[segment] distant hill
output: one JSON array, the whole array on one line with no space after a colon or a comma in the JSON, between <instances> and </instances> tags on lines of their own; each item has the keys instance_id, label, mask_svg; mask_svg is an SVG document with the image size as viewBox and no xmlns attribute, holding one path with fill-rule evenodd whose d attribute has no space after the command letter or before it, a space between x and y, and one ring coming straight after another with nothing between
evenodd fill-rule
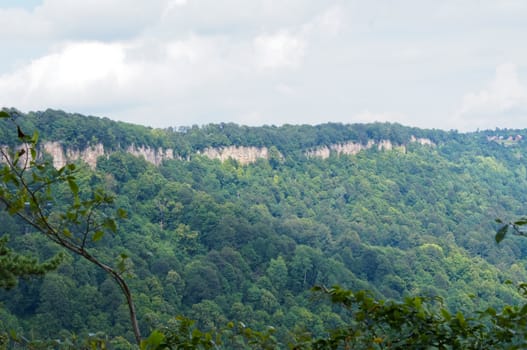
<instances>
[{"instance_id":1,"label":"distant hill","mask_svg":"<svg viewBox=\"0 0 527 350\"><path fill-rule=\"evenodd\" d=\"M527 281L527 241L512 238L497 246L494 241L495 218L515 218L527 213L527 130L499 130L464 133L419 129L390 123L301 125L250 127L227 123L164 129L155 129L94 117L49 110L21 115L17 121L26 132L39 131L41 148L59 168L69 161L83 161L91 167L83 167L79 176L82 187L101 186L117 196L117 204L128 211L129 219L121 223L118 236L105 238L100 251L111 262L122 251L132 258L134 278L129 280L137 300L140 324L149 329L175 315L185 313L207 329L229 319L241 320L258 329L270 324L291 330L307 328L321 334L329 326L346 322L345 315L310 298L309 288L315 284L339 284L351 289L368 289L385 298L400 298L409 294L440 295L450 309L468 310L520 301L517 291L504 280ZM98 331L129 336L126 314L115 286L105 276L72 257L55 272L37 280L22 281L14 291L0 292L0 325L37 336L51 337L62 332L89 333ZM56 249L4 212L0 212L0 235L9 234L12 246L48 256ZM3 121L0 125L0 145L11 146L17 141L12 127ZM281 330L277 336L288 338L288 332Z\"/></svg>"},{"instance_id":2,"label":"distant hill","mask_svg":"<svg viewBox=\"0 0 527 350\"><path fill-rule=\"evenodd\" d=\"M47 110L43 112L34 112L21 116L21 123L28 131L37 130L42 134L42 149L53 155L58 165L81 158L94 167L97 156L108 155L116 151L123 151L139 156L156 165L167 159L187 159L195 154L223 160L231 158L244 163L254 162L259 158L269 159L271 155L270 149L275 149L275 156L296 158L309 157L318 157L327 158L331 153L352 155L362 150L372 148L390 150L394 148L406 152L406 146L415 143L432 146L440 145L453 141L486 140L505 145L512 145L521 141L526 131L514 130L490 131L466 134L406 127L399 124L382 123L364 124L351 124L329 123L315 126L307 125L296 125L250 127L228 123L161 129L155 129L127 123L113 121L107 118L90 117L53 110ZM5 144L12 144L16 142L16 135L0 129Z\"/></svg>"}]
</instances>

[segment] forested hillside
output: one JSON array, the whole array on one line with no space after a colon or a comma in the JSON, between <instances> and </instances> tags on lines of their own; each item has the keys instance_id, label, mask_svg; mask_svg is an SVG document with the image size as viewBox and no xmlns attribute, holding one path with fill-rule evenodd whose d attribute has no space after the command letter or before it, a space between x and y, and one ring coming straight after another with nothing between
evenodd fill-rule
<instances>
[{"instance_id":1,"label":"forested hillside","mask_svg":"<svg viewBox=\"0 0 527 350\"><path fill-rule=\"evenodd\" d=\"M348 321L345 314L325 302L311 298L311 286L337 284L353 290L368 289L381 298L400 299L408 295L441 296L448 309L468 312L520 302L514 283L527 280L527 242L521 239L506 240L498 246L494 241L495 218L511 220L527 213L527 130L498 130L469 133L411 128L395 124L339 124L248 127L231 124L196 126L162 130L50 110L18 116L17 121L27 131L39 130L41 141L57 141L65 148L81 149L100 142L110 152L98 159L95 170L78 161L82 169L77 179L81 188L100 186L116 197L116 205L128 211L128 218L120 223L117 234L105 236L96 249L106 261L114 262L120 254L127 254L128 280L137 304L139 322L145 334L180 314L195 320L201 329L215 329L234 319L258 330L273 325L280 340L307 331L317 335ZM104 274L70 254L56 270L40 278L22 279L14 289L0 291L0 326L34 338L51 338L100 332L132 339L127 312L118 287ZM59 249L6 212L0 210L0 235L8 235L10 248L47 259ZM201 155L202 150L229 146L266 147L270 154L246 165L231 159L222 161ZM309 150L350 142L363 145L390 141L395 147L368 147L355 154L343 154L332 149L327 158L310 155ZM156 165L125 151L129 145L174 149L175 156ZM0 128L0 145L15 145L17 135L5 122ZM422 144L415 139L429 140Z\"/></svg>"}]
</instances>

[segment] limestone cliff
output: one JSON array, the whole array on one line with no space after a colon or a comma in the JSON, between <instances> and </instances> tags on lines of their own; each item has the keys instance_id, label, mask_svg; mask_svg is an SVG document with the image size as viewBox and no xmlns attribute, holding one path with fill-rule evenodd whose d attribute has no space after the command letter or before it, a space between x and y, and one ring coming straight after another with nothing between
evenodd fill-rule
<instances>
[{"instance_id":1,"label":"limestone cliff","mask_svg":"<svg viewBox=\"0 0 527 350\"><path fill-rule=\"evenodd\" d=\"M109 156L109 152L106 151L101 143L90 146L82 150L68 148L65 150L59 142L54 141L52 142L49 141L42 144L42 150L53 158L53 164L55 168L59 168L70 162L80 159L86 163L92 168L96 168L97 160L100 156ZM165 159L174 159L174 154L172 149L164 149L160 148L156 149L144 146L136 147L135 145L131 145L125 151L137 157L144 157L145 160L153 164L158 165Z\"/></svg>"},{"instance_id":2,"label":"limestone cliff","mask_svg":"<svg viewBox=\"0 0 527 350\"><path fill-rule=\"evenodd\" d=\"M102 156L108 157L112 151L107 151L101 143L93 145L81 150L77 149L65 148L58 141L47 141L42 144L40 148L43 152L51 156L53 160L53 166L58 169L69 163L80 159L86 163L92 168L96 167L98 158ZM196 152L212 159L219 159L223 161L231 158L244 165L255 162L258 159L269 159L269 153L267 147L259 148L255 147L229 146L230 147L212 148L208 148L201 152ZM133 144L124 150L128 153L138 157L142 157L147 161L155 165L160 165L164 160L181 159L183 158L175 154L173 149L153 148L146 146L137 146Z\"/></svg>"},{"instance_id":3,"label":"limestone cliff","mask_svg":"<svg viewBox=\"0 0 527 350\"><path fill-rule=\"evenodd\" d=\"M435 146L435 143L430 140L431 139L423 138L416 138L416 137L412 135L410 141L413 142L418 143L422 145L433 146Z\"/></svg>"},{"instance_id":4,"label":"limestone cliff","mask_svg":"<svg viewBox=\"0 0 527 350\"><path fill-rule=\"evenodd\" d=\"M330 146L323 146L308 150L304 154L308 157L317 157L325 159L329 157L332 152L333 152L339 155L355 155L361 151L369 149L376 146L378 150L397 150L402 152L406 152L406 145L402 144L395 144L389 140L382 140L377 143L370 139L366 144L358 143L352 141L343 143L328 145ZM430 146L436 146L431 140L423 138L417 138L412 136L409 142Z\"/></svg>"},{"instance_id":5,"label":"limestone cliff","mask_svg":"<svg viewBox=\"0 0 527 350\"><path fill-rule=\"evenodd\" d=\"M319 157L325 159L329 157L332 151L338 154L354 155L363 150L371 148L374 144L373 141L369 141L366 145L360 143L350 142L335 144L328 146L324 146L312 149L305 152L306 157Z\"/></svg>"},{"instance_id":6,"label":"limestone cliff","mask_svg":"<svg viewBox=\"0 0 527 350\"><path fill-rule=\"evenodd\" d=\"M255 147L231 146L226 147L216 148L207 148L199 153L211 159L218 159L224 161L230 158L235 160L244 165L256 162L259 158L268 159L269 157L269 153L266 147L259 148Z\"/></svg>"},{"instance_id":7,"label":"limestone cliff","mask_svg":"<svg viewBox=\"0 0 527 350\"><path fill-rule=\"evenodd\" d=\"M60 143L55 141L53 142L47 141L42 146L43 151L48 154L53 158L53 164L56 169L60 168L64 166L68 163L76 160L81 159L86 163L92 168L96 168L97 158L105 155L104 149L103 145L99 143L95 145L89 147L83 150L73 149L67 149L65 151Z\"/></svg>"},{"instance_id":8,"label":"limestone cliff","mask_svg":"<svg viewBox=\"0 0 527 350\"><path fill-rule=\"evenodd\" d=\"M174 159L174 154L173 149L170 148L164 149L160 147L157 150L153 148L143 146L137 147L133 144L127 148L127 152L133 155L140 157L144 157L144 159L151 163L155 165L160 165L163 160L170 160Z\"/></svg>"},{"instance_id":9,"label":"limestone cliff","mask_svg":"<svg viewBox=\"0 0 527 350\"><path fill-rule=\"evenodd\" d=\"M58 168L62 167L68 163L80 159L86 163L92 168L96 167L98 158L102 156L108 157L111 151L105 149L102 143L98 143L81 150L68 148L64 148L60 142L54 141L47 141L42 144L40 149L52 157L54 167ZM389 140L382 140L376 143L372 139L365 144L354 142L347 142L318 147L307 150L303 153L308 157L317 157L325 159L329 157L332 152L341 155L354 155L362 151L375 147L379 150L398 150L402 152L406 152L406 145L400 144L395 144ZM217 159L224 161L231 159L235 160L241 164L245 165L256 162L259 159L269 159L269 149L265 147L230 146L215 148L207 148L202 151L198 151L197 154L205 156L211 159ZM138 157L142 157L147 161L155 165L160 165L164 160L183 159L170 148L154 148L142 145L138 146L132 144L125 149L126 152ZM412 136L409 142L416 143L427 146L436 146L431 140ZM283 155L278 155L283 158Z\"/></svg>"}]
</instances>

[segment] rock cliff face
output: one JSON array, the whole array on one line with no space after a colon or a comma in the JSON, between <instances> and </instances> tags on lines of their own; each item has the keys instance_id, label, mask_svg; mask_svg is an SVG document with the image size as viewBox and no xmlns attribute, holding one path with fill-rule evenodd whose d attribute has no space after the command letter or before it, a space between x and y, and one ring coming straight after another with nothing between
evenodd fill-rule
<instances>
[{"instance_id":1,"label":"rock cliff face","mask_svg":"<svg viewBox=\"0 0 527 350\"><path fill-rule=\"evenodd\" d=\"M157 150L152 148L143 146L137 147L134 145L128 146L127 152L131 154L139 157L143 157L149 162L157 166L160 165L163 160L170 160L174 159L174 154L173 149L168 148L166 149L158 148Z\"/></svg>"},{"instance_id":2,"label":"rock cliff face","mask_svg":"<svg viewBox=\"0 0 527 350\"><path fill-rule=\"evenodd\" d=\"M338 154L350 155L354 155L358 153L363 150L373 147L374 143L373 141L369 141L366 145L360 144L362 143L349 142L337 144L333 144L329 146L324 146L309 150L304 153L308 157L319 157L325 159L329 157L332 151Z\"/></svg>"},{"instance_id":3,"label":"rock cliff face","mask_svg":"<svg viewBox=\"0 0 527 350\"><path fill-rule=\"evenodd\" d=\"M58 142L54 141L52 142L48 141L41 145L41 150L50 155L53 159L53 164L55 168L60 168L70 162L80 159L87 163L91 168L95 168L97 164L97 159L102 156L110 156L110 151L105 150L103 144L99 143L88 147L82 150L74 149L66 149ZM329 157L331 153L346 155L354 155L362 151L375 147L379 150L398 150L402 152L406 152L406 145L393 144L390 140L382 140L377 143L371 140L366 144L348 142L319 147L305 151L304 154L308 157L317 157L325 159ZM227 146L229 147L209 148L197 153L205 156L211 159L218 159L222 161L233 159L244 165L256 162L259 159L269 159L269 150L265 147L261 147ZM132 144L125 151L137 157L142 157L147 161L155 165L160 165L163 160L183 159L174 153L173 149L153 148L146 146L137 146ZM431 146L436 146L431 140L412 136L410 142L418 143L422 145Z\"/></svg>"},{"instance_id":4,"label":"rock cliff face","mask_svg":"<svg viewBox=\"0 0 527 350\"><path fill-rule=\"evenodd\" d=\"M56 169L60 168L64 166L69 162L81 159L91 167L96 168L97 158L105 155L104 148L102 144L98 144L89 147L83 150L67 149L65 153L61 143L54 141L56 142L45 142L42 146L44 152L50 155L53 159L53 164Z\"/></svg>"},{"instance_id":5,"label":"rock cliff face","mask_svg":"<svg viewBox=\"0 0 527 350\"><path fill-rule=\"evenodd\" d=\"M255 162L259 159L269 159L269 153L267 147L260 148L254 147L232 146L227 147L217 148L207 148L199 153L211 159L218 159L224 161L230 158L235 160L244 165Z\"/></svg>"},{"instance_id":6,"label":"rock cliff face","mask_svg":"<svg viewBox=\"0 0 527 350\"><path fill-rule=\"evenodd\" d=\"M333 152L339 155L354 155L362 151L376 146L378 150L398 150L402 152L406 152L406 145L393 143L389 140L382 140L377 143L371 140L366 144L357 143L353 142L349 142L320 147L309 150L304 153L308 157L319 157L325 159L329 157L332 152ZM423 138L417 138L412 135L410 142L420 143L421 145L436 146L431 140Z\"/></svg>"},{"instance_id":7,"label":"rock cliff face","mask_svg":"<svg viewBox=\"0 0 527 350\"><path fill-rule=\"evenodd\" d=\"M28 145L22 145L16 148L17 151L24 151L24 153L19 156L19 158L18 162L19 166L25 166L23 165L30 161L30 155L28 151L27 153ZM12 157L11 159L10 151L9 147L4 145L0 145L0 164L5 163L8 161L13 161Z\"/></svg>"},{"instance_id":8,"label":"rock cliff face","mask_svg":"<svg viewBox=\"0 0 527 350\"><path fill-rule=\"evenodd\" d=\"M410 141L413 142L420 143L418 144L430 146L435 146L435 143L430 140L431 139L423 138L416 138L416 137L412 135Z\"/></svg>"},{"instance_id":9,"label":"rock cliff face","mask_svg":"<svg viewBox=\"0 0 527 350\"><path fill-rule=\"evenodd\" d=\"M51 142L49 141L42 144L40 149L51 156L53 160L53 166L58 169L69 163L80 159L86 163L92 168L96 167L98 158L102 156L108 157L111 152L107 151L101 143L88 147L82 150L66 148L65 150L61 143L55 141ZM266 147L261 148L253 147L241 147L229 146L231 147L213 148L208 148L199 153L211 159L217 159L224 161L231 158L244 165L255 162L259 159L269 159L269 153ZM175 155L173 149L168 148L166 149L161 148L155 149L150 147L130 145L126 150L126 152L138 157L142 157L147 161L157 166L164 160L182 159L182 157ZM5 160L0 159L0 163Z\"/></svg>"},{"instance_id":10,"label":"rock cliff face","mask_svg":"<svg viewBox=\"0 0 527 350\"><path fill-rule=\"evenodd\" d=\"M42 146L43 151L48 154L53 158L53 164L55 168L60 168L70 162L80 159L87 163L91 168L95 168L97 164L97 158L101 156L109 156L109 152L106 152L103 145L99 143L82 150L74 149L67 149L65 150L59 142L45 142ZM152 148L143 146L137 148L135 145L131 145L125 150L129 153L138 157L144 157L145 160L153 164L158 165L165 159L174 159L174 154L172 149L164 149L160 148L156 150Z\"/></svg>"}]
</instances>

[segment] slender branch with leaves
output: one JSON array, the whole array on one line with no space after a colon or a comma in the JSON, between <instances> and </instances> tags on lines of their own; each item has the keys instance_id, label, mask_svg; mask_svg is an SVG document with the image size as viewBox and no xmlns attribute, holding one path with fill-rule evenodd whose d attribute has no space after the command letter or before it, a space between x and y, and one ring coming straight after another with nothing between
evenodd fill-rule
<instances>
[{"instance_id":1,"label":"slender branch with leaves","mask_svg":"<svg viewBox=\"0 0 527 350\"><path fill-rule=\"evenodd\" d=\"M12 122L20 144L16 147L0 146L0 203L8 213L19 218L35 230L70 252L89 261L107 273L117 284L126 298L132 327L136 342L140 344L141 336L131 291L123 276L124 270L114 267L100 260L93 251L93 245L102 239L106 233L117 233L116 220L126 218L126 212L121 209L113 210L114 198L100 189L94 190L87 194L80 190L76 177L79 169L72 163L56 170L51 163L38 154L37 144L39 138L38 131L29 136L21 129L13 112L4 109L0 113L0 119ZM56 202L55 191L60 185L66 185L67 192L66 203L62 197L60 203ZM122 260L127 256L121 255Z\"/></svg>"}]
</instances>

